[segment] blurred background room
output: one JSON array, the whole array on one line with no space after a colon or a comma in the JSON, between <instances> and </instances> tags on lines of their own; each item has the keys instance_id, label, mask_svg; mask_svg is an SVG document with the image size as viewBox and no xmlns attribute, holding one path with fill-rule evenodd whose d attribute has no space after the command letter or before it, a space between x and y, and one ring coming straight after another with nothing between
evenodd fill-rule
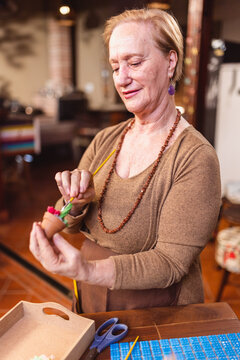
<instances>
[{"instance_id":1,"label":"blurred background room","mask_svg":"<svg viewBox=\"0 0 240 360\"><path fill-rule=\"evenodd\" d=\"M223 202L217 227L201 257L206 302L224 301L230 304L240 319L240 158L240 142L238 138L240 131L240 0L106 0L75 0L69 1L51 0L0 0L0 317L21 300L36 302L57 301L71 309L72 282L65 278L48 274L33 257L28 248L29 239L32 223L41 219L47 205L54 205L59 196L54 178L55 172L76 167L82 154L97 132L107 126L116 124L127 119L131 116L122 103L113 86L112 75L102 37L103 27L106 19L124 10L146 6L160 8L170 12L176 17L183 31L185 42L184 72L176 90L176 103L185 118L203 134L215 148L219 157L221 169ZM222 237L231 243L232 235L236 240L229 253L224 252L224 262L219 248ZM78 246L77 235L66 235L69 241ZM231 230L234 234L222 230Z\"/></svg>"}]
</instances>

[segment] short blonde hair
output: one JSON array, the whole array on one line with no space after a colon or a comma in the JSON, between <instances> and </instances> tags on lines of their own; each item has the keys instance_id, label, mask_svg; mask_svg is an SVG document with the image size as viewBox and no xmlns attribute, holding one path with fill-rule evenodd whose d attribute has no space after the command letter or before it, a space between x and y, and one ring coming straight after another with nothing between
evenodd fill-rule
<instances>
[{"instance_id":1,"label":"short blonde hair","mask_svg":"<svg viewBox=\"0 0 240 360\"><path fill-rule=\"evenodd\" d=\"M146 23L151 24L154 30L152 33L153 34L153 38L157 46L163 53L168 54L172 49L177 53L178 59L177 63L172 80L174 82L180 80L182 74L183 60L183 37L180 28L176 19L165 11L157 9L149 9L139 9L127 10L120 14L112 17L106 21L105 27L103 35L104 41L107 47L109 47L110 38L115 27L119 25L119 24L132 22L141 23Z\"/></svg>"}]
</instances>

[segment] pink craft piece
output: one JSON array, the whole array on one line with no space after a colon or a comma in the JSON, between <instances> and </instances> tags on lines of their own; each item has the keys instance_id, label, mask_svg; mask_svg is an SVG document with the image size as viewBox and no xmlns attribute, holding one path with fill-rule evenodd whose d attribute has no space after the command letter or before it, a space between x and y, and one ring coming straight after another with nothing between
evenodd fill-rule
<instances>
[{"instance_id":1,"label":"pink craft piece","mask_svg":"<svg viewBox=\"0 0 240 360\"><path fill-rule=\"evenodd\" d=\"M58 215L60 215L60 211L56 210L54 207L50 206L48 206L47 209L48 212L54 215L60 216Z\"/></svg>"}]
</instances>

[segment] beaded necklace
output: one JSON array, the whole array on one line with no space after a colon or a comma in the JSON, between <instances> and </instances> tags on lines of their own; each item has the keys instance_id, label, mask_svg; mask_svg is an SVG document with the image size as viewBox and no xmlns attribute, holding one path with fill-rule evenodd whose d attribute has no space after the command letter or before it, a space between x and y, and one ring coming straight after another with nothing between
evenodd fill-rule
<instances>
[{"instance_id":1,"label":"beaded necklace","mask_svg":"<svg viewBox=\"0 0 240 360\"><path fill-rule=\"evenodd\" d=\"M102 215L102 207L106 193L108 185L116 165L117 159L123 143L126 134L133 126L135 119L132 120L128 127L126 127L121 136L116 150L115 157L101 192L98 207L98 220L102 228L106 233L113 234L121 230L124 226L129 220L139 205L156 171L161 158L165 150L168 145L170 140L174 133L181 118L181 113L177 108L177 116L175 121L159 153L157 158L154 163L151 171L137 198L135 203L133 207L126 216L123 220L119 226L113 229L109 229L105 226Z\"/></svg>"}]
</instances>

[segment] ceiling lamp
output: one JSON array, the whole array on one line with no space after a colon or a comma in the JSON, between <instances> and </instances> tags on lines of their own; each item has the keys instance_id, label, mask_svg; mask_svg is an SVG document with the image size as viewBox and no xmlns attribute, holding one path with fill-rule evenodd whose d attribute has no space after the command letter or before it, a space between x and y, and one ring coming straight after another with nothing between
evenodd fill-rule
<instances>
[{"instance_id":1,"label":"ceiling lamp","mask_svg":"<svg viewBox=\"0 0 240 360\"><path fill-rule=\"evenodd\" d=\"M59 12L63 15L68 15L69 14L71 10L69 6L65 5L61 6L60 5Z\"/></svg>"},{"instance_id":2,"label":"ceiling lamp","mask_svg":"<svg viewBox=\"0 0 240 360\"><path fill-rule=\"evenodd\" d=\"M164 0L161 0L157 1L150 1L147 6L149 8L154 9L169 10L171 6L170 3L170 1Z\"/></svg>"},{"instance_id":3,"label":"ceiling lamp","mask_svg":"<svg viewBox=\"0 0 240 360\"><path fill-rule=\"evenodd\" d=\"M58 9L58 13L57 18L60 24L64 26L70 26L74 25L75 21L75 14L71 5L70 1L62 1L62 2Z\"/></svg>"}]
</instances>

